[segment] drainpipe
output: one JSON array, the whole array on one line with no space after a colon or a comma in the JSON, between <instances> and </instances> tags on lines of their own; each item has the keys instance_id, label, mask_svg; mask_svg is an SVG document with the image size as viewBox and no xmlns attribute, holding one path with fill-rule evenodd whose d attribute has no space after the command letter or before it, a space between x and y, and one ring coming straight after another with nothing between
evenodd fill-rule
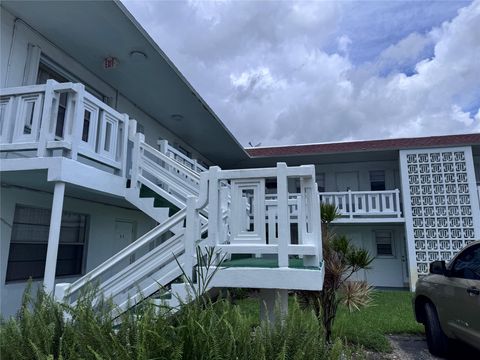
<instances>
[{"instance_id":1,"label":"drainpipe","mask_svg":"<svg viewBox=\"0 0 480 360\"><path fill-rule=\"evenodd\" d=\"M6 72L3 85L2 85L5 89L7 86L10 71L12 54L16 36L17 28L17 22L22 21L19 17L15 18L13 28L11 41L8 58Z\"/></svg>"}]
</instances>

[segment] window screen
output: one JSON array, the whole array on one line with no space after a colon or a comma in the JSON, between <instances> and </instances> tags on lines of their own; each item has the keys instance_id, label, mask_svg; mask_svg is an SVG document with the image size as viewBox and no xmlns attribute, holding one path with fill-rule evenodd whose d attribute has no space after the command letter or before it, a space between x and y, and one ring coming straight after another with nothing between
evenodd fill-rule
<instances>
[{"instance_id":1,"label":"window screen","mask_svg":"<svg viewBox=\"0 0 480 360\"><path fill-rule=\"evenodd\" d=\"M382 191L386 189L385 182L385 172L382 170L378 171L370 171L370 178L371 190L374 191Z\"/></svg>"},{"instance_id":2,"label":"window screen","mask_svg":"<svg viewBox=\"0 0 480 360\"><path fill-rule=\"evenodd\" d=\"M50 210L17 205L15 211L8 260L6 281L25 280L31 277L35 279L42 278L44 274L50 221ZM56 276L80 275L82 271L84 249L86 241L87 215L70 212L64 212L62 218L56 272Z\"/></svg>"},{"instance_id":3,"label":"window screen","mask_svg":"<svg viewBox=\"0 0 480 360\"><path fill-rule=\"evenodd\" d=\"M392 232L390 231L376 231L375 234L376 248L377 252L377 256L392 256L394 255L393 250L393 239Z\"/></svg>"}]
</instances>

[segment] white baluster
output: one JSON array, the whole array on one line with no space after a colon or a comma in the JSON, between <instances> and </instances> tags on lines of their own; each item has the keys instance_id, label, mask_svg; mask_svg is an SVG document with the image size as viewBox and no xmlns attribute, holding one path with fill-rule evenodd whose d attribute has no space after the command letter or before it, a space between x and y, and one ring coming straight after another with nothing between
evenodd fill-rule
<instances>
[{"instance_id":1,"label":"white baluster","mask_svg":"<svg viewBox=\"0 0 480 360\"><path fill-rule=\"evenodd\" d=\"M290 235L290 230L288 224L288 195L287 172L287 167L286 163L277 163L277 178L278 210L279 235L278 256L278 267L288 267L289 263L288 252L288 246L291 242Z\"/></svg>"}]
</instances>

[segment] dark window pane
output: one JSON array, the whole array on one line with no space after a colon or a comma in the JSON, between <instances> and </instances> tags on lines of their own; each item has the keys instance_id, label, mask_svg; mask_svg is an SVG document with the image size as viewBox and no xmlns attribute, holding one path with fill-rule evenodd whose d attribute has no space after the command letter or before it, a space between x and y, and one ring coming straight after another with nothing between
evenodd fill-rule
<instances>
[{"instance_id":1,"label":"dark window pane","mask_svg":"<svg viewBox=\"0 0 480 360\"><path fill-rule=\"evenodd\" d=\"M385 182L385 173L382 169L381 171L370 171L370 176L371 190L374 191L382 191L386 189Z\"/></svg>"},{"instance_id":2,"label":"dark window pane","mask_svg":"<svg viewBox=\"0 0 480 360\"><path fill-rule=\"evenodd\" d=\"M84 113L84 120L82 134L82 140L86 142L88 142L89 132L90 122L91 116L91 112L87 110L85 110Z\"/></svg>"},{"instance_id":3,"label":"dark window pane","mask_svg":"<svg viewBox=\"0 0 480 360\"><path fill-rule=\"evenodd\" d=\"M393 254L392 252L392 248L391 244L377 244L377 255L390 256L394 255Z\"/></svg>"},{"instance_id":4,"label":"dark window pane","mask_svg":"<svg viewBox=\"0 0 480 360\"><path fill-rule=\"evenodd\" d=\"M31 277L35 279L42 278L44 274L48 239L50 216L50 210L26 207L17 205L15 211L8 260L6 281L25 280ZM86 215L69 212L63 212L60 234L60 242L57 260L56 276L69 275L80 275L82 270L84 245L86 240L87 217Z\"/></svg>"},{"instance_id":5,"label":"dark window pane","mask_svg":"<svg viewBox=\"0 0 480 360\"><path fill-rule=\"evenodd\" d=\"M467 279L480 280L480 245L474 246L463 252L455 261L452 268L452 276L455 277Z\"/></svg>"}]
</instances>

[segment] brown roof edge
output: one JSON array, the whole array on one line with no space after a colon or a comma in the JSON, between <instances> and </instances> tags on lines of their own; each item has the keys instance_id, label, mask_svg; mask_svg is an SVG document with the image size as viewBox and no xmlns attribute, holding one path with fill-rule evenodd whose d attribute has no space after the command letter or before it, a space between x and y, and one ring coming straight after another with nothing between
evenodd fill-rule
<instances>
[{"instance_id":1,"label":"brown roof edge","mask_svg":"<svg viewBox=\"0 0 480 360\"><path fill-rule=\"evenodd\" d=\"M427 148L445 146L474 145L480 145L480 133L467 134L406 138L361 141L330 143L268 147L246 148L247 153L252 157L290 156L301 155L309 155L331 153L341 153L348 152L369 151L396 150L418 148Z\"/></svg>"}]
</instances>

